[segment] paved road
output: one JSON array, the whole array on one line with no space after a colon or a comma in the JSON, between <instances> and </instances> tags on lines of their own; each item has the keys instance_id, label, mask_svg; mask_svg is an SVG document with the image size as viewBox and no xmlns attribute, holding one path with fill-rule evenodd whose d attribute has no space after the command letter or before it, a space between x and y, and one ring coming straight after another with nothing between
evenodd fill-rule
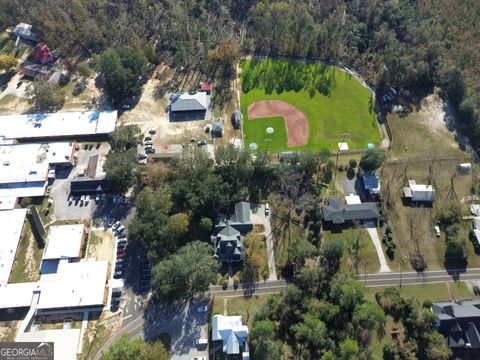
<instances>
[{"instance_id":1,"label":"paved road","mask_svg":"<svg viewBox=\"0 0 480 360\"><path fill-rule=\"evenodd\" d=\"M480 268L471 268L473 269L461 270L452 270L448 272L444 270L432 271L421 273L412 272L394 273L371 274L367 274L366 279L364 274L358 276L358 280L366 285L366 287L376 287L414 284L440 283L473 280L480 280Z\"/></svg>"},{"instance_id":2,"label":"paved road","mask_svg":"<svg viewBox=\"0 0 480 360\"><path fill-rule=\"evenodd\" d=\"M221 286L211 286L209 291L210 296L225 297L239 297L257 295L265 295L278 293L284 290L287 284L286 280L273 280L271 281L261 282L246 284L240 284L236 289L231 286L224 288Z\"/></svg>"}]
</instances>

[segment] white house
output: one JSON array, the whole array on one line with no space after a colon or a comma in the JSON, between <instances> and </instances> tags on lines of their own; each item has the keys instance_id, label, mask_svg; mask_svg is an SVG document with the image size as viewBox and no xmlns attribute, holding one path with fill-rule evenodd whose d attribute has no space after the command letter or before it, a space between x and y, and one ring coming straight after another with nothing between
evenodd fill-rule
<instances>
[{"instance_id":1,"label":"white house","mask_svg":"<svg viewBox=\"0 0 480 360\"><path fill-rule=\"evenodd\" d=\"M404 196L405 198L413 202L433 202L435 199L435 191L432 185L426 185L416 184L415 180L408 180L408 186L403 188Z\"/></svg>"},{"instance_id":2,"label":"white house","mask_svg":"<svg viewBox=\"0 0 480 360\"><path fill-rule=\"evenodd\" d=\"M241 352L240 348L245 346L248 333L248 328L246 325L242 325L242 316L232 316L214 315L212 318L212 341L223 341L223 351L228 354L240 354Z\"/></svg>"}]
</instances>

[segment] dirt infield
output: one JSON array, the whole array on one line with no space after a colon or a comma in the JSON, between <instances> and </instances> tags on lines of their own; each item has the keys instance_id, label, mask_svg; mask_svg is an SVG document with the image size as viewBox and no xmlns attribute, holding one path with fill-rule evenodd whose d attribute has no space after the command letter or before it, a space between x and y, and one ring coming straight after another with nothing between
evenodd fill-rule
<instances>
[{"instance_id":1,"label":"dirt infield","mask_svg":"<svg viewBox=\"0 0 480 360\"><path fill-rule=\"evenodd\" d=\"M278 100L261 100L253 103L248 106L248 119L252 120L260 118L279 116L283 117L285 121L288 139L287 144L289 147L302 146L308 144L309 134L309 125L308 120L304 113L294 106L286 102Z\"/></svg>"}]
</instances>

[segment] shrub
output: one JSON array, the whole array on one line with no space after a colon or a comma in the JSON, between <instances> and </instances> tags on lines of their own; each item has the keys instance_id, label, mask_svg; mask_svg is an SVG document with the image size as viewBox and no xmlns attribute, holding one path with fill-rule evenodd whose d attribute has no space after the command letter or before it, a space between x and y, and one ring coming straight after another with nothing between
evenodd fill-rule
<instances>
[{"instance_id":1,"label":"shrub","mask_svg":"<svg viewBox=\"0 0 480 360\"><path fill-rule=\"evenodd\" d=\"M350 159L349 162L349 167L352 168L356 168L357 164L357 161L354 159Z\"/></svg>"},{"instance_id":2,"label":"shrub","mask_svg":"<svg viewBox=\"0 0 480 360\"><path fill-rule=\"evenodd\" d=\"M413 268L418 272L423 272L427 267L427 263L423 255L421 254L415 254L410 257L410 261Z\"/></svg>"}]
</instances>

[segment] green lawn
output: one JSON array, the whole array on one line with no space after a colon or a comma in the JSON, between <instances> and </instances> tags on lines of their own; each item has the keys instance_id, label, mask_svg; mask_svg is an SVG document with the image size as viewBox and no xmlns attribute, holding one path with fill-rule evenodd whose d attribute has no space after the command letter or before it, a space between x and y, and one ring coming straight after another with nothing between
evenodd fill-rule
<instances>
[{"instance_id":1,"label":"green lawn","mask_svg":"<svg viewBox=\"0 0 480 360\"><path fill-rule=\"evenodd\" d=\"M284 123L275 126L275 132L269 145L269 150L292 150L310 149L317 150L323 148L335 150L346 132L345 140L351 148L366 148L368 143L372 143L378 146L380 142L380 135L374 114L371 93L354 78L348 74L334 67L320 64L306 64L300 62L268 59L259 61L255 60L243 60L240 65L242 69L241 77L242 85L241 108L244 118L244 135L247 146L252 142L257 142L260 150L266 150L265 135L266 121L262 119L248 120L247 111L248 105L260 100L278 99L289 103L295 106L305 113L309 120L310 132L309 140L306 146L291 148L286 146L285 136L286 132ZM276 124L280 121L276 118L270 120Z\"/></svg>"},{"instance_id":2,"label":"green lawn","mask_svg":"<svg viewBox=\"0 0 480 360\"><path fill-rule=\"evenodd\" d=\"M266 303L270 297L270 295L265 295L261 296L255 295L251 297L229 297L227 301L227 313L229 316L238 315L242 315L244 323L248 325L250 329L252 328L254 315L262 305ZM224 315L224 297L214 297L213 303L212 316L218 314Z\"/></svg>"},{"instance_id":3,"label":"green lawn","mask_svg":"<svg viewBox=\"0 0 480 360\"><path fill-rule=\"evenodd\" d=\"M355 266L356 260L355 251L357 240L359 245L358 254L358 263L357 267L358 273L364 273L366 269L367 273L377 273L380 269L380 263L373 243L366 229L358 228L360 229L345 229L341 232L322 231L325 241L331 241L338 240L342 241L344 246L342 259L341 260L341 268L347 270L355 272Z\"/></svg>"},{"instance_id":4,"label":"green lawn","mask_svg":"<svg viewBox=\"0 0 480 360\"><path fill-rule=\"evenodd\" d=\"M428 299L433 301L450 300L450 295L447 286L450 286L451 292L458 300L475 298L468 289L465 283L461 282L457 283L444 283L430 284L404 285L399 288L403 297L414 298L421 302ZM375 293L384 291L385 287L379 287L375 288L365 288L365 298L374 302L375 302Z\"/></svg>"},{"instance_id":5,"label":"green lawn","mask_svg":"<svg viewBox=\"0 0 480 360\"><path fill-rule=\"evenodd\" d=\"M250 122L249 125L255 124L254 130L249 132L245 138L246 144L257 143L259 150L266 150L274 152L279 152L284 151L287 147L287 136L284 118L282 117L272 117L270 118L260 118ZM273 127L275 131L272 135L268 134L265 130L269 127Z\"/></svg>"}]
</instances>

